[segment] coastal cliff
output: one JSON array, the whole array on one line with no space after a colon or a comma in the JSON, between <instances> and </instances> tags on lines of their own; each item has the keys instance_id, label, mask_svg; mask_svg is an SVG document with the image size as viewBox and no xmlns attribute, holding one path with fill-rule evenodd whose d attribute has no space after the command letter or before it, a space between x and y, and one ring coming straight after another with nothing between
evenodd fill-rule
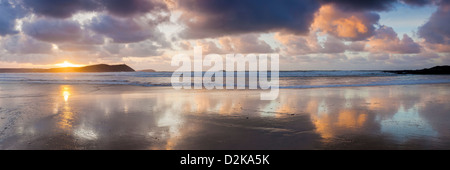
<instances>
[{"instance_id":1,"label":"coastal cliff","mask_svg":"<svg viewBox=\"0 0 450 170\"><path fill-rule=\"evenodd\" d=\"M66 67L56 68L44 69L24 68L0 68L0 73L48 73L69 72L134 72L135 70L125 64L114 65L100 64L96 64L98 65L93 65L81 67Z\"/></svg>"},{"instance_id":2,"label":"coastal cliff","mask_svg":"<svg viewBox=\"0 0 450 170\"><path fill-rule=\"evenodd\" d=\"M387 71L383 71L386 72L400 74L450 74L450 66L446 65L442 66L437 66L430 68L423 69L417 70L405 70Z\"/></svg>"}]
</instances>

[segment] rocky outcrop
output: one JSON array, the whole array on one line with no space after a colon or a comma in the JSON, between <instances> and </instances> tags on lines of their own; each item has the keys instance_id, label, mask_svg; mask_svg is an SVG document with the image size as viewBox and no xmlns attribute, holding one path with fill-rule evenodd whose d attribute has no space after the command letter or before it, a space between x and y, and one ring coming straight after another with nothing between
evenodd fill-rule
<instances>
[{"instance_id":1,"label":"rocky outcrop","mask_svg":"<svg viewBox=\"0 0 450 170\"><path fill-rule=\"evenodd\" d=\"M435 67L418 70L404 70L388 71L384 71L387 72L401 74L450 74L450 66L446 65L442 66L435 66Z\"/></svg>"},{"instance_id":2,"label":"rocky outcrop","mask_svg":"<svg viewBox=\"0 0 450 170\"><path fill-rule=\"evenodd\" d=\"M96 64L98 65L93 65L81 67L63 67L59 68L41 69L16 68L0 68L0 73L48 73L69 72L134 72L135 70L128 66L124 64L114 65L100 64Z\"/></svg>"}]
</instances>

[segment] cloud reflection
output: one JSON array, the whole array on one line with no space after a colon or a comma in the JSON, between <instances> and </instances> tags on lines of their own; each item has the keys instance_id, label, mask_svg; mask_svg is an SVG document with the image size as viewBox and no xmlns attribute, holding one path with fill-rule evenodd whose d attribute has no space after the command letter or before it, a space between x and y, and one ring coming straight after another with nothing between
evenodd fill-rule
<instances>
[{"instance_id":1,"label":"cloud reflection","mask_svg":"<svg viewBox=\"0 0 450 170\"><path fill-rule=\"evenodd\" d=\"M37 112L50 114L27 122L21 128L20 135L36 137L45 133L45 139L50 138L56 141L51 146L55 148L67 148L76 149L83 148L106 149L288 149L355 148L359 146L363 148L428 148L432 146L446 148L450 138L449 126L450 117L450 109L449 105L450 93L446 85L433 85L434 88L425 88L431 85L397 86L342 88L291 89L281 89L278 100L270 101L260 101L258 91L238 90L216 90L212 91L202 90L187 90L175 91L169 88L130 87L130 89L114 86L97 87L93 86L70 86L60 85L57 94L48 100L39 99L40 104L47 107L37 108ZM24 102L25 100L12 99L7 101L2 98L0 102ZM44 148L50 145L36 143L36 148ZM415 140L424 141L419 145L410 142Z\"/></svg>"}]
</instances>

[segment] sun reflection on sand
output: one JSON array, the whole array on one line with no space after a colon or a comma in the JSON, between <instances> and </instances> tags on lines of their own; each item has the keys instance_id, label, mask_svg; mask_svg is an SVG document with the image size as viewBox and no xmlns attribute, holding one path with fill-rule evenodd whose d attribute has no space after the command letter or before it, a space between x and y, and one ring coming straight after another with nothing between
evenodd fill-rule
<instances>
[{"instance_id":1,"label":"sun reflection on sand","mask_svg":"<svg viewBox=\"0 0 450 170\"><path fill-rule=\"evenodd\" d=\"M70 95L70 92L69 92L67 87L64 87L63 95L65 103L66 102L68 102L68 99Z\"/></svg>"},{"instance_id":2,"label":"sun reflection on sand","mask_svg":"<svg viewBox=\"0 0 450 170\"><path fill-rule=\"evenodd\" d=\"M65 130L69 130L72 128L73 120L73 113L68 100L69 100L69 96L71 95L70 91L70 87L66 85L62 86L61 87L61 93L64 99L64 104L60 116L60 120L58 123L58 124L60 128Z\"/></svg>"}]
</instances>

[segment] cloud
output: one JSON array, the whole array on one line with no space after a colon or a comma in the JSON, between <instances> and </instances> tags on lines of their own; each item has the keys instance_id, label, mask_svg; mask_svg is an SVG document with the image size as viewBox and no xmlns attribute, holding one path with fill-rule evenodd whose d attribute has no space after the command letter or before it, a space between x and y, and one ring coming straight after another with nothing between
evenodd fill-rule
<instances>
[{"instance_id":1,"label":"cloud","mask_svg":"<svg viewBox=\"0 0 450 170\"><path fill-rule=\"evenodd\" d=\"M404 34L402 39L397 38L397 33L390 27L385 26L381 26L378 30L377 28L375 35L369 39L367 43L370 47L371 52L386 52L402 54L411 53L418 53L422 50L421 49L420 45L415 42L406 34Z\"/></svg>"},{"instance_id":2,"label":"cloud","mask_svg":"<svg viewBox=\"0 0 450 170\"><path fill-rule=\"evenodd\" d=\"M82 34L81 39L80 37L79 41L74 42L74 43L86 45L100 45L104 44L104 36L97 34L93 33L92 31L88 30L85 29Z\"/></svg>"},{"instance_id":3,"label":"cloud","mask_svg":"<svg viewBox=\"0 0 450 170\"><path fill-rule=\"evenodd\" d=\"M232 36L221 38L219 42L223 46L225 50L230 51L226 53L230 53L233 52L238 53L270 53L275 52L269 44L268 44L263 40L259 39L260 35L258 34L246 34L244 35L236 36Z\"/></svg>"},{"instance_id":4,"label":"cloud","mask_svg":"<svg viewBox=\"0 0 450 170\"><path fill-rule=\"evenodd\" d=\"M400 66L406 69L414 69L421 68L430 67L434 65L441 65L442 63L443 56L441 56L433 52L422 51L421 53L409 54L405 54L383 53L371 53L368 55L368 59L367 63L377 63L377 65L382 66L382 65L389 66L392 68L400 67Z\"/></svg>"},{"instance_id":5,"label":"cloud","mask_svg":"<svg viewBox=\"0 0 450 170\"><path fill-rule=\"evenodd\" d=\"M347 51L360 52L384 53L388 52L398 54L413 54L421 52L421 46L405 33L401 39L397 37L397 33L390 27L384 26L380 26L380 28L376 29L369 38L358 41L348 41L330 33L331 34L324 34L319 30L316 32L312 32L307 36L294 35L285 33L279 33L275 34L274 38L281 43L282 47L281 47L283 55L303 55L320 53L323 54L334 54L343 53ZM322 37L320 41L318 37Z\"/></svg>"},{"instance_id":6,"label":"cloud","mask_svg":"<svg viewBox=\"0 0 450 170\"><path fill-rule=\"evenodd\" d=\"M182 50L192 50L193 48L191 44L190 45L189 41L181 41L176 43L178 47Z\"/></svg>"},{"instance_id":7,"label":"cloud","mask_svg":"<svg viewBox=\"0 0 450 170\"><path fill-rule=\"evenodd\" d=\"M48 54L52 52L52 45L48 43L35 40L34 39L27 36L26 35L16 34L17 35L13 35L3 38L0 46L10 53L17 54L30 54L34 53L39 54Z\"/></svg>"},{"instance_id":8,"label":"cloud","mask_svg":"<svg viewBox=\"0 0 450 170\"><path fill-rule=\"evenodd\" d=\"M167 10L167 6L165 4L160 1L154 0L100 0L101 4L105 7L108 12L115 15L125 17L130 16L147 13L153 11L162 11Z\"/></svg>"},{"instance_id":9,"label":"cloud","mask_svg":"<svg viewBox=\"0 0 450 170\"><path fill-rule=\"evenodd\" d=\"M120 18L114 17L107 15L101 15L96 17L95 17L88 23L87 27L94 31L95 33L100 34L112 39L116 43L130 43L143 41L148 39L152 39L164 43L162 37L163 39L163 35L156 27L156 23L147 20L141 21L135 18Z\"/></svg>"},{"instance_id":10,"label":"cloud","mask_svg":"<svg viewBox=\"0 0 450 170\"><path fill-rule=\"evenodd\" d=\"M96 2L98 1L90 0L36 0L23 0L24 6L28 8L35 13L41 15L48 16L56 18L67 18L80 11L93 11L99 9L100 5Z\"/></svg>"},{"instance_id":11,"label":"cloud","mask_svg":"<svg viewBox=\"0 0 450 170\"><path fill-rule=\"evenodd\" d=\"M333 4L340 8L341 9L347 11L371 11L369 10L376 11L382 11L392 9L393 5L398 0L319 0L323 3L328 4Z\"/></svg>"},{"instance_id":12,"label":"cloud","mask_svg":"<svg viewBox=\"0 0 450 170\"><path fill-rule=\"evenodd\" d=\"M113 55L117 55L119 54L121 49L125 47L125 44L112 43L108 43L102 46L102 47L108 54Z\"/></svg>"},{"instance_id":13,"label":"cloud","mask_svg":"<svg viewBox=\"0 0 450 170\"><path fill-rule=\"evenodd\" d=\"M153 0L55 0L23 0L24 6L39 15L47 16L55 18L66 18L70 17L74 14L80 12L87 12L98 11L96 12L106 11L111 14L118 16L126 17L136 15L142 14L150 12L154 10L166 10L167 8L164 3L159 1Z\"/></svg>"},{"instance_id":14,"label":"cloud","mask_svg":"<svg viewBox=\"0 0 450 170\"><path fill-rule=\"evenodd\" d=\"M217 39L217 41L207 40L197 40L196 45L202 47L203 53L207 54L210 53L222 54L235 53L247 54L250 53L271 53L276 52L272 47L263 40L259 39L260 34L249 34L233 36L228 36ZM181 44L187 44L185 42ZM182 46L188 46L184 45Z\"/></svg>"},{"instance_id":15,"label":"cloud","mask_svg":"<svg viewBox=\"0 0 450 170\"><path fill-rule=\"evenodd\" d=\"M276 40L282 44L281 51L282 52L286 55L302 55L306 54L315 53L319 51L322 47L319 45L316 33L317 32L313 32L306 36L294 35L287 33L281 32L279 32L274 35L275 40Z\"/></svg>"},{"instance_id":16,"label":"cloud","mask_svg":"<svg viewBox=\"0 0 450 170\"><path fill-rule=\"evenodd\" d=\"M24 33L32 37L42 41L51 42L65 42L77 40L81 38L82 34L82 30L79 23L75 21L70 20L50 19L46 18L42 18L29 22L24 22L22 29Z\"/></svg>"},{"instance_id":17,"label":"cloud","mask_svg":"<svg viewBox=\"0 0 450 170\"><path fill-rule=\"evenodd\" d=\"M225 54L228 52L222 48L219 47L215 42L208 40L197 40L195 43L196 46L198 46L202 47L202 53L207 54ZM186 49L192 51L194 47L191 47L191 49Z\"/></svg>"},{"instance_id":18,"label":"cloud","mask_svg":"<svg viewBox=\"0 0 450 170\"><path fill-rule=\"evenodd\" d=\"M319 32L312 32L306 36L295 35L283 33L276 33L274 38L282 44L281 52L286 55L301 55L321 53L328 54L332 54L343 53L346 51L364 51L365 43L361 41L356 41L352 42L347 45L343 40L332 35L326 35L326 39L322 42L318 40Z\"/></svg>"},{"instance_id":19,"label":"cloud","mask_svg":"<svg viewBox=\"0 0 450 170\"><path fill-rule=\"evenodd\" d=\"M321 69L333 69L336 65L345 64L349 59L345 54L341 53L339 54L324 54L316 55L318 54L303 55L299 55L290 57L285 61L285 58L282 58L280 62L288 62L288 63L285 64L303 64L310 65L306 67L310 67L314 62L315 67ZM307 68L310 69L312 68Z\"/></svg>"},{"instance_id":20,"label":"cloud","mask_svg":"<svg viewBox=\"0 0 450 170\"><path fill-rule=\"evenodd\" d=\"M20 64L26 63L30 64L32 66L39 65L43 65L51 63L53 63L58 60L58 56L51 54L33 54L35 53L30 54L12 53L4 53L2 54L0 50L0 54L2 57L0 58L0 62L15 63L22 63Z\"/></svg>"},{"instance_id":21,"label":"cloud","mask_svg":"<svg viewBox=\"0 0 450 170\"><path fill-rule=\"evenodd\" d=\"M378 23L379 18L380 18L378 14L371 12L361 12L345 11L340 9L333 5L323 5L317 13L311 26L313 30L319 30L323 32L328 33L342 39L350 40L354 41L359 40L363 40L373 35L375 29L374 25Z\"/></svg>"},{"instance_id":22,"label":"cloud","mask_svg":"<svg viewBox=\"0 0 450 170\"><path fill-rule=\"evenodd\" d=\"M65 51L94 51L99 50L99 46L97 45L93 45L77 44L69 43L66 43L58 45L58 49Z\"/></svg>"},{"instance_id":23,"label":"cloud","mask_svg":"<svg viewBox=\"0 0 450 170\"><path fill-rule=\"evenodd\" d=\"M122 62L131 57L136 63L152 61L158 61L158 57L167 58L178 50L191 51L195 44L203 46L204 53L280 53L284 63L293 67L299 62L312 68L319 67L345 68L383 67L387 64L393 68L397 64L402 67L410 64L431 63L444 64L449 62L450 42L450 25L446 21L450 20L450 0L370 0L366 1L352 0L228 0L90 0L0 0L0 43L2 60L39 63L53 62L62 58L86 63L105 62ZM392 28L379 25L380 16L379 12L393 10L397 6L400 13L406 7L415 8L429 4L436 5L437 9L425 24L419 27L417 34L421 39L417 40L407 35L397 35ZM412 26L397 23L410 29ZM178 48L173 50L172 43Z\"/></svg>"},{"instance_id":24,"label":"cloud","mask_svg":"<svg viewBox=\"0 0 450 170\"><path fill-rule=\"evenodd\" d=\"M432 14L429 20L423 25L419 28L418 33L419 37L423 38L427 44L428 47L437 51L442 52L450 52L450 23L447 21L450 21L450 1L441 1L441 2L436 12Z\"/></svg>"},{"instance_id":25,"label":"cloud","mask_svg":"<svg viewBox=\"0 0 450 170\"><path fill-rule=\"evenodd\" d=\"M417 6L421 6L425 5L430 4L434 1L432 0L400 0L406 4Z\"/></svg>"},{"instance_id":26,"label":"cloud","mask_svg":"<svg viewBox=\"0 0 450 170\"><path fill-rule=\"evenodd\" d=\"M365 50L366 44L364 41L354 41L347 45L347 49L350 51L358 52L363 51Z\"/></svg>"},{"instance_id":27,"label":"cloud","mask_svg":"<svg viewBox=\"0 0 450 170\"><path fill-rule=\"evenodd\" d=\"M319 3L315 0L285 0L281 1L267 0L249 0L245 1L235 0L217 0L213 1L197 0L179 0L177 3L177 9L183 12L180 18L180 22L184 23L186 27L180 34L181 38L193 39L211 37L218 37L226 35L260 32L266 32L276 30L286 30L298 34L307 34L309 31L309 27L313 19L315 11L319 8Z\"/></svg>"},{"instance_id":28,"label":"cloud","mask_svg":"<svg viewBox=\"0 0 450 170\"><path fill-rule=\"evenodd\" d=\"M4 36L10 34L16 34L19 32L15 28L16 19L24 17L26 13L20 6L13 5L11 2L0 0L0 36Z\"/></svg>"},{"instance_id":29,"label":"cloud","mask_svg":"<svg viewBox=\"0 0 450 170\"><path fill-rule=\"evenodd\" d=\"M324 53L342 53L346 51L347 47L344 42L343 42L337 38L333 36L327 36L327 38L323 44L323 48L320 48L319 52Z\"/></svg>"},{"instance_id":30,"label":"cloud","mask_svg":"<svg viewBox=\"0 0 450 170\"><path fill-rule=\"evenodd\" d=\"M83 29L81 24L76 21L65 19L44 18L40 18L29 22L24 22L22 29L25 34L38 40L52 43L57 45L59 50L70 51L93 51L98 49L98 45L104 44L104 36L95 33L87 29Z\"/></svg>"},{"instance_id":31,"label":"cloud","mask_svg":"<svg viewBox=\"0 0 450 170\"><path fill-rule=\"evenodd\" d=\"M163 51L159 49L159 46L154 45L152 41L148 41L148 40L143 42L137 43L133 43L129 44L123 49L121 49L120 55L124 57L126 56L129 57L141 57L158 56L163 54Z\"/></svg>"},{"instance_id":32,"label":"cloud","mask_svg":"<svg viewBox=\"0 0 450 170\"><path fill-rule=\"evenodd\" d=\"M164 54L164 50L162 49L153 42L149 40L148 40L140 42L124 44L116 43L108 43L102 46L101 45L102 50L98 50L103 52L104 54L102 55L112 58L134 57L149 57L162 55Z\"/></svg>"},{"instance_id":33,"label":"cloud","mask_svg":"<svg viewBox=\"0 0 450 170\"><path fill-rule=\"evenodd\" d=\"M59 42L55 42L59 49L65 51L92 51L99 50L99 46L103 45L105 43L105 39L103 35L96 34L91 31L87 29L83 29L81 35L78 39L74 39L69 41Z\"/></svg>"}]
</instances>

